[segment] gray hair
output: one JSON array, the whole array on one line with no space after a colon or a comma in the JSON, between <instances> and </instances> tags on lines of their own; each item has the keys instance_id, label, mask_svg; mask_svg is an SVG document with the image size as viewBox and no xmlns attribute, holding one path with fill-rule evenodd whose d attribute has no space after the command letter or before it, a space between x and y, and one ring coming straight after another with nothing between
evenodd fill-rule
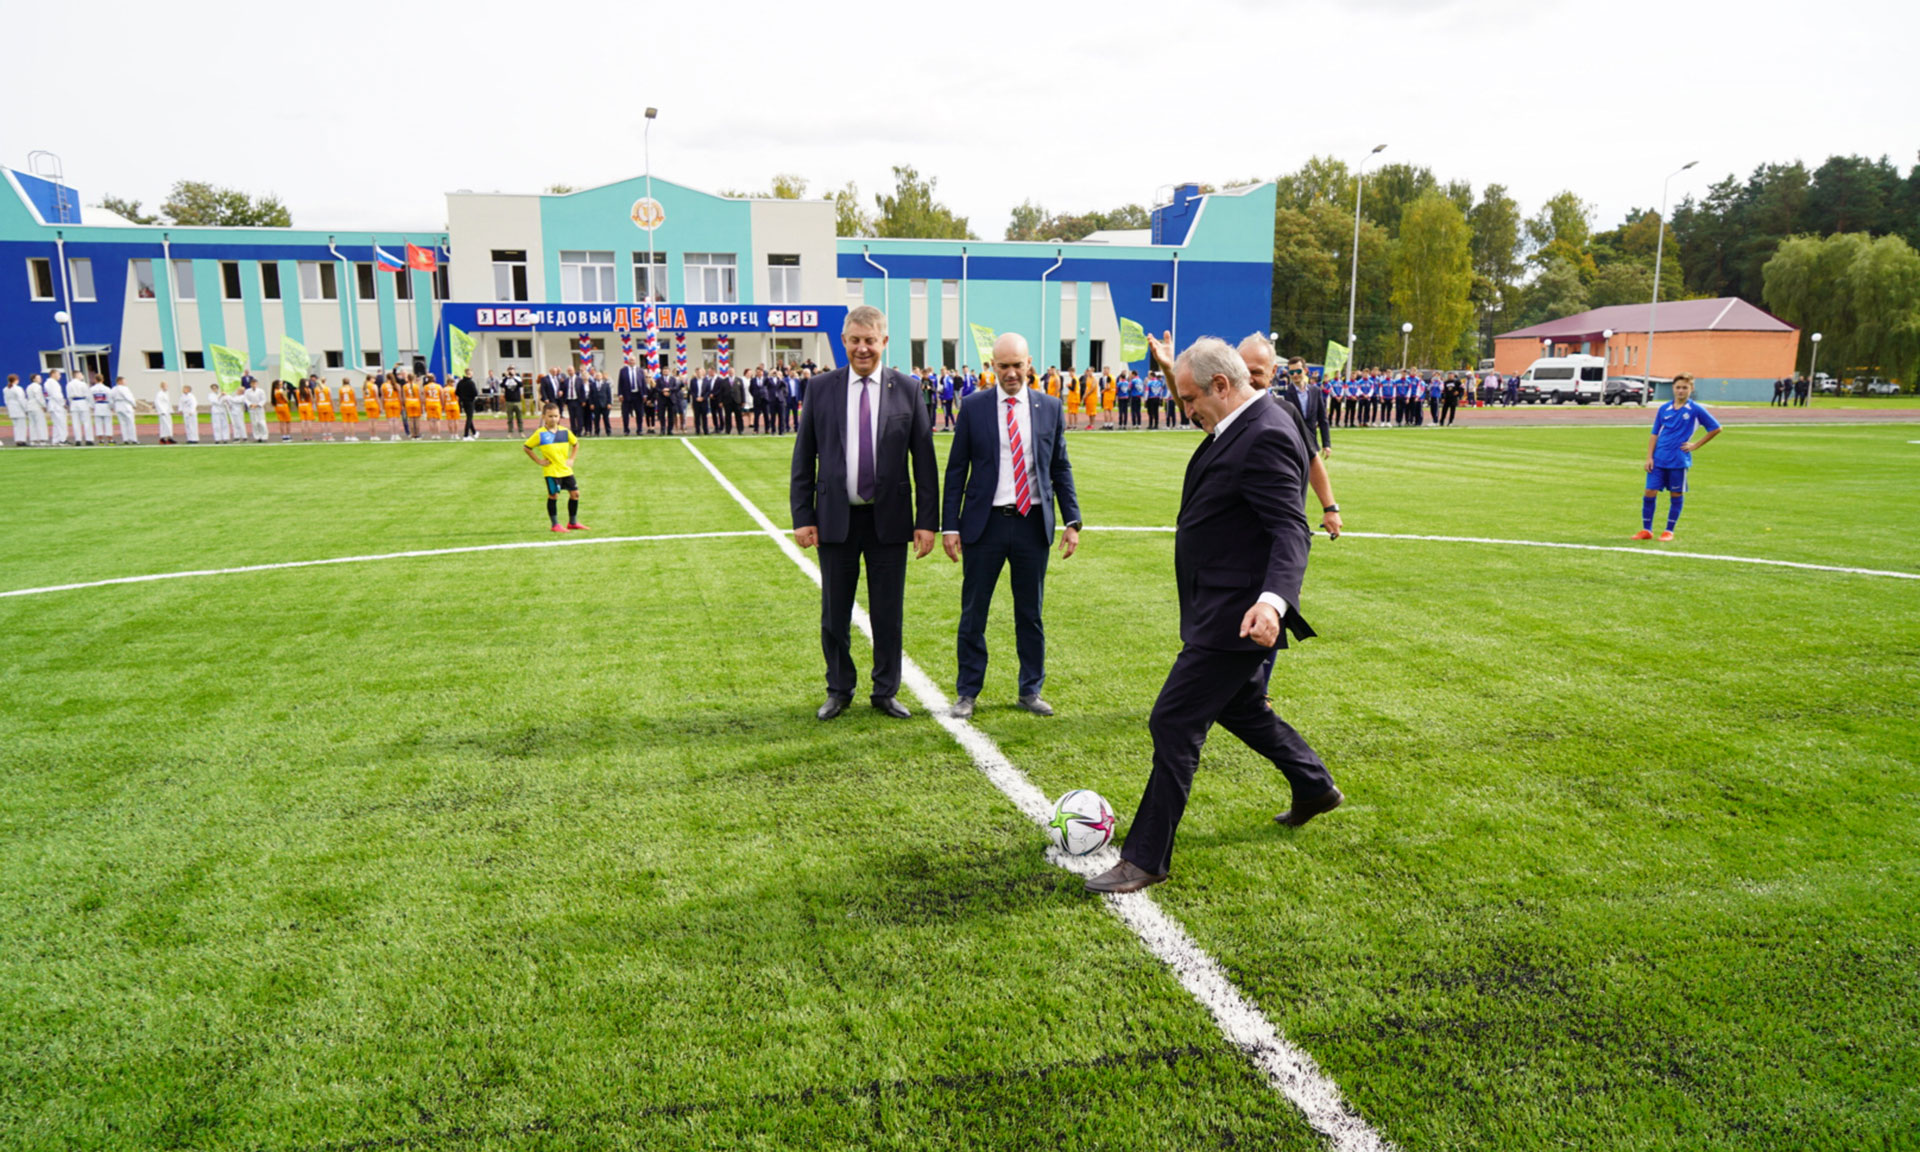
<instances>
[{"instance_id":1,"label":"gray hair","mask_svg":"<svg viewBox=\"0 0 1920 1152\"><path fill-rule=\"evenodd\" d=\"M857 327L874 331L883 337L887 335L888 328L886 314L879 308L869 305L861 305L850 309L843 323L843 336L847 331Z\"/></svg>"},{"instance_id":2,"label":"gray hair","mask_svg":"<svg viewBox=\"0 0 1920 1152\"><path fill-rule=\"evenodd\" d=\"M1238 351L1244 354L1256 349L1263 349L1278 361L1277 351L1267 336L1256 332L1248 335L1238 344Z\"/></svg>"},{"instance_id":3,"label":"gray hair","mask_svg":"<svg viewBox=\"0 0 1920 1152\"><path fill-rule=\"evenodd\" d=\"M1236 350L1220 338L1208 336L1198 339L1179 355L1175 363L1176 372L1185 366L1197 386L1211 390L1210 383L1215 376L1226 376L1232 391L1250 387L1250 376L1244 361Z\"/></svg>"}]
</instances>

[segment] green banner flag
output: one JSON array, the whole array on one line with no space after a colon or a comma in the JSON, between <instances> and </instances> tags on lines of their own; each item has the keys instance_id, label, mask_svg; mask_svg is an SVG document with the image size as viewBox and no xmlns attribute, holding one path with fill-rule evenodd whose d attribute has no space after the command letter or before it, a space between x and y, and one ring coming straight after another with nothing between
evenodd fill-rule
<instances>
[{"instance_id":1,"label":"green banner flag","mask_svg":"<svg viewBox=\"0 0 1920 1152\"><path fill-rule=\"evenodd\" d=\"M451 359L449 373L450 378L456 381L467 374L476 342L473 336L456 326L449 324L450 341L449 348Z\"/></svg>"},{"instance_id":2,"label":"green banner flag","mask_svg":"<svg viewBox=\"0 0 1920 1152\"><path fill-rule=\"evenodd\" d=\"M1329 379L1336 373L1340 372L1348 362L1349 350L1335 342L1329 340L1325 354L1324 367L1324 377Z\"/></svg>"},{"instance_id":3,"label":"green banner flag","mask_svg":"<svg viewBox=\"0 0 1920 1152\"><path fill-rule=\"evenodd\" d=\"M288 336L283 336L282 340L280 373L282 378L290 383L304 380L311 372L311 357L304 345Z\"/></svg>"},{"instance_id":4,"label":"green banner flag","mask_svg":"<svg viewBox=\"0 0 1920 1152\"><path fill-rule=\"evenodd\" d=\"M244 353L221 345L211 344L207 346L211 357L218 386L224 391L230 391L237 387L242 377L248 369L247 357Z\"/></svg>"},{"instance_id":5,"label":"green banner flag","mask_svg":"<svg viewBox=\"0 0 1920 1152\"><path fill-rule=\"evenodd\" d=\"M1119 317L1121 359L1126 363L1131 364L1147 359L1149 354L1149 347L1147 335L1143 327L1137 322L1124 317Z\"/></svg>"},{"instance_id":6,"label":"green banner flag","mask_svg":"<svg viewBox=\"0 0 1920 1152\"><path fill-rule=\"evenodd\" d=\"M983 370L992 370L992 349L996 336L994 329L976 323L970 325Z\"/></svg>"}]
</instances>

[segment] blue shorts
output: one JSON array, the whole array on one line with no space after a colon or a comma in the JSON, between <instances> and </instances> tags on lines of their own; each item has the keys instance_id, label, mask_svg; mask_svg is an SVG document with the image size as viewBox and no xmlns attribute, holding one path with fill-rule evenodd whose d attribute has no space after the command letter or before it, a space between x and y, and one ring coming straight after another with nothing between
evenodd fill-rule
<instances>
[{"instance_id":1,"label":"blue shorts","mask_svg":"<svg viewBox=\"0 0 1920 1152\"><path fill-rule=\"evenodd\" d=\"M548 496L555 497L561 491L577 492L577 481L573 475L562 477L545 477Z\"/></svg>"},{"instance_id":2,"label":"blue shorts","mask_svg":"<svg viewBox=\"0 0 1920 1152\"><path fill-rule=\"evenodd\" d=\"M1645 489L1655 491L1664 490L1684 494L1688 489L1688 469L1684 467L1675 467L1665 468L1656 465L1646 476Z\"/></svg>"}]
</instances>

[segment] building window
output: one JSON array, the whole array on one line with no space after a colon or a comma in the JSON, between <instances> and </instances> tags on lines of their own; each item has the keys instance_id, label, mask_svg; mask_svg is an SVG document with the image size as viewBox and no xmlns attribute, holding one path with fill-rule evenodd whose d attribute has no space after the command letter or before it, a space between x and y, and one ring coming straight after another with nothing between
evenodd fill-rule
<instances>
[{"instance_id":1,"label":"building window","mask_svg":"<svg viewBox=\"0 0 1920 1152\"><path fill-rule=\"evenodd\" d=\"M957 299L959 292L959 282L956 280L942 280L942 299Z\"/></svg>"},{"instance_id":2,"label":"building window","mask_svg":"<svg viewBox=\"0 0 1920 1152\"><path fill-rule=\"evenodd\" d=\"M414 296L413 273L412 269L405 269L400 272L393 274L396 296L400 300L412 300Z\"/></svg>"},{"instance_id":3,"label":"building window","mask_svg":"<svg viewBox=\"0 0 1920 1152\"><path fill-rule=\"evenodd\" d=\"M377 368L382 365L381 351L377 349L363 349L363 366Z\"/></svg>"},{"instance_id":4,"label":"building window","mask_svg":"<svg viewBox=\"0 0 1920 1152\"><path fill-rule=\"evenodd\" d=\"M1091 287L1091 299L1098 301L1110 300L1110 290L1108 282L1092 282Z\"/></svg>"},{"instance_id":5,"label":"building window","mask_svg":"<svg viewBox=\"0 0 1920 1152\"><path fill-rule=\"evenodd\" d=\"M192 261L188 260L174 260L172 263L174 298L179 301L193 301L197 299Z\"/></svg>"},{"instance_id":6,"label":"building window","mask_svg":"<svg viewBox=\"0 0 1920 1152\"><path fill-rule=\"evenodd\" d=\"M1164 283L1154 283L1150 285L1150 301L1164 301L1168 299L1167 285Z\"/></svg>"},{"instance_id":7,"label":"building window","mask_svg":"<svg viewBox=\"0 0 1920 1152\"><path fill-rule=\"evenodd\" d=\"M220 263L223 299L228 300L242 300L242 289L239 263L230 261Z\"/></svg>"},{"instance_id":8,"label":"building window","mask_svg":"<svg viewBox=\"0 0 1920 1152\"><path fill-rule=\"evenodd\" d=\"M1060 298L1063 308L1070 305L1077 305L1078 297L1078 286L1076 282L1061 282L1060 287Z\"/></svg>"},{"instance_id":9,"label":"building window","mask_svg":"<svg viewBox=\"0 0 1920 1152\"><path fill-rule=\"evenodd\" d=\"M585 360L581 357L578 340L569 341L569 346L575 365L581 369L606 365L605 350L605 340L596 338L589 341L592 352L592 362Z\"/></svg>"},{"instance_id":10,"label":"building window","mask_svg":"<svg viewBox=\"0 0 1920 1152\"><path fill-rule=\"evenodd\" d=\"M854 298L864 298L864 280L855 278L845 280L845 291L847 296Z\"/></svg>"},{"instance_id":11,"label":"building window","mask_svg":"<svg viewBox=\"0 0 1920 1152\"><path fill-rule=\"evenodd\" d=\"M165 369L164 353L160 351L146 351L144 355L147 369L151 371L160 371Z\"/></svg>"},{"instance_id":12,"label":"building window","mask_svg":"<svg viewBox=\"0 0 1920 1152\"><path fill-rule=\"evenodd\" d=\"M667 254L657 250L650 253L637 251L632 255L634 294L635 301L661 303L668 299Z\"/></svg>"},{"instance_id":13,"label":"building window","mask_svg":"<svg viewBox=\"0 0 1920 1152\"><path fill-rule=\"evenodd\" d=\"M354 265L357 300L372 300L377 298L377 287L375 277L375 266L371 263L358 263Z\"/></svg>"},{"instance_id":14,"label":"building window","mask_svg":"<svg viewBox=\"0 0 1920 1152\"><path fill-rule=\"evenodd\" d=\"M528 277L525 250L492 250L494 289L494 302L523 302L529 299Z\"/></svg>"},{"instance_id":15,"label":"building window","mask_svg":"<svg viewBox=\"0 0 1920 1152\"><path fill-rule=\"evenodd\" d=\"M686 302L694 304L733 304L738 302L736 256L730 253L688 253L683 256L683 268Z\"/></svg>"},{"instance_id":16,"label":"building window","mask_svg":"<svg viewBox=\"0 0 1920 1152\"><path fill-rule=\"evenodd\" d=\"M335 349L324 351L324 365L328 368L338 369L344 367L344 355L342 350Z\"/></svg>"},{"instance_id":17,"label":"building window","mask_svg":"<svg viewBox=\"0 0 1920 1152\"><path fill-rule=\"evenodd\" d=\"M769 254L768 259L768 302L772 304L801 304L800 256L796 254Z\"/></svg>"},{"instance_id":18,"label":"building window","mask_svg":"<svg viewBox=\"0 0 1920 1152\"><path fill-rule=\"evenodd\" d=\"M612 303L615 298L614 286L615 282L613 251L563 251L559 252L559 266L561 286L561 301L565 303Z\"/></svg>"},{"instance_id":19,"label":"building window","mask_svg":"<svg viewBox=\"0 0 1920 1152\"><path fill-rule=\"evenodd\" d=\"M73 300L77 302L93 302L97 298L90 258L69 258L69 285Z\"/></svg>"},{"instance_id":20,"label":"building window","mask_svg":"<svg viewBox=\"0 0 1920 1152\"><path fill-rule=\"evenodd\" d=\"M205 370L205 365L204 351L194 350L183 351L182 358L184 368L188 370Z\"/></svg>"},{"instance_id":21,"label":"building window","mask_svg":"<svg viewBox=\"0 0 1920 1152\"><path fill-rule=\"evenodd\" d=\"M803 339L792 337L774 337L771 342L773 351L772 355L776 364L788 366L796 366L802 362Z\"/></svg>"},{"instance_id":22,"label":"building window","mask_svg":"<svg viewBox=\"0 0 1920 1152\"><path fill-rule=\"evenodd\" d=\"M55 298L55 293L51 268L51 260L46 258L29 258L28 265L31 299L36 300L51 300Z\"/></svg>"},{"instance_id":23,"label":"building window","mask_svg":"<svg viewBox=\"0 0 1920 1152\"><path fill-rule=\"evenodd\" d=\"M157 298L152 259L137 259L128 261L138 299L151 300Z\"/></svg>"},{"instance_id":24,"label":"building window","mask_svg":"<svg viewBox=\"0 0 1920 1152\"><path fill-rule=\"evenodd\" d=\"M338 299L338 269L334 263L300 262L298 266L301 300L307 302Z\"/></svg>"},{"instance_id":25,"label":"building window","mask_svg":"<svg viewBox=\"0 0 1920 1152\"><path fill-rule=\"evenodd\" d=\"M1074 351L1075 342L1071 340L1061 340L1060 345L1060 354L1059 367L1064 372L1071 372L1075 370Z\"/></svg>"},{"instance_id":26,"label":"building window","mask_svg":"<svg viewBox=\"0 0 1920 1152\"><path fill-rule=\"evenodd\" d=\"M1090 355L1089 364L1095 371L1104 372L1106 368L1104 360L1104 340L1090 340Z\"/></svg>"},{"instance_id":27,"label":"building window","mask_svg":"<svg viewBox=\"0 0 1920 1152\"><path fill-rule=\"evenodd\" d=\"M927 295L927 281L923 279L912 279L910 283L910 298L917 299L924 299Z\"/></svg>"},{"instance_id":28,"label":"building window","mask_svg":"<svg viewBox=\"0 0 1920 1152\"><path fill-rule=\"evenodd\" d=\"M944 339L943 344L943 366L950 371L958 368L958 341L954 339ZM949 280L949 284L955 283Z\"/></svg>"},{"instance_id":29,"label":"building window","mask_svg":"<svg viewBox=\"0 0 1920 1152\"><path fill-rule=\"evenodd\" d=\"M437 263L431 277L432 291L432 299L439 301L444 301L450 298L449 273L447 264L443 261Z\"/></svg>"},{"instance_id":30,"label":"building window","mask_svg":"<svg viewBox=\"0 0 1920 1152\"><path fill-rule=\"evenodd\" d=\"M910 340L910 368L917 370L925 366L926 342L924 338Z\"/></svg>"},{"instance_id":31,"label":"building window","mask_svg":"<svg viewBox=\"0 0 1920 1152\"><path fill-rule=\"evenodd\" d=\"M275 300L281 299L280 276L280 270L277 262L260 262L259 269L262 286L262 294L264 299Z\"/></svg>"}]
</instances>

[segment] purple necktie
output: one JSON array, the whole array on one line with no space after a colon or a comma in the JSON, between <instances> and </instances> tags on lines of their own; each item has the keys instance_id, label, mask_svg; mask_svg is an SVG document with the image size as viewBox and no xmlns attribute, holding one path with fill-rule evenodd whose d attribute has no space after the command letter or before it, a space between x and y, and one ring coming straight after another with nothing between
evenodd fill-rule
<instances>
[{"instance_id":1,"label":"purple necktie","mask_svg":"<svg viewBox=\"0 0 1920 1152\"><path fill-rule=\"evenodd\" d=\"M858 417L859 423L856 487L857 496L863 501L871 503L874 498L874 486L873 442L871 418L870 380L862 377Z\"/></svg>"}]
</instances>

